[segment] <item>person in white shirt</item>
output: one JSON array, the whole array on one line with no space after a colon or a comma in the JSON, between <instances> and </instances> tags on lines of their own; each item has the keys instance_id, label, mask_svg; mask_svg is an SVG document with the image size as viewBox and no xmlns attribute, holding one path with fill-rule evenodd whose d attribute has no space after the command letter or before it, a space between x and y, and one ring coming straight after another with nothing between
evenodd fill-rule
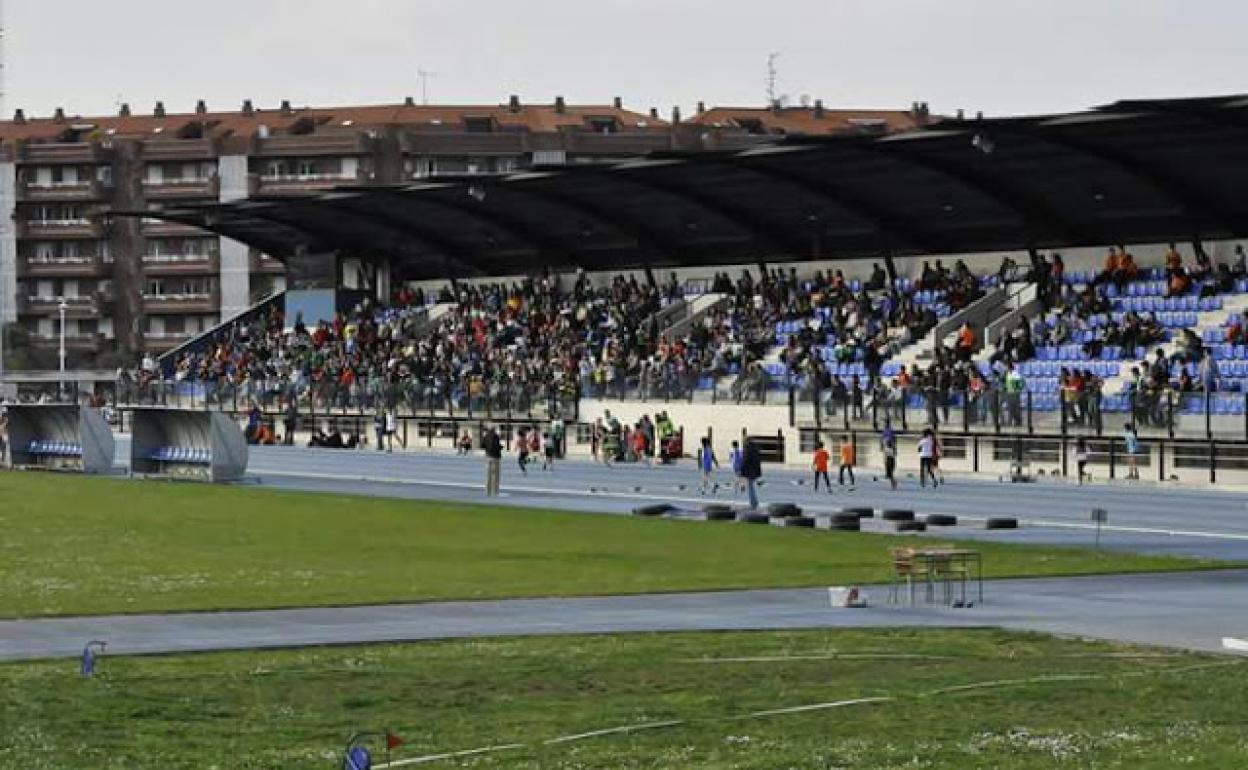
<instances>
[{"instance_id":1,"label":"person in white shirt","mask_svg":"<svg viewBox=\"0 0 1248 770\"><path fill-rule=\"evenodd\" d=\"M918 452L920 464L920 487L927 487L927 479L931 479L933 489L937 484L937 480L934 474L933 461L935 454L935 440L933 432L929 429L925 429L918 443Z\"/></svg>"}]
</instances>

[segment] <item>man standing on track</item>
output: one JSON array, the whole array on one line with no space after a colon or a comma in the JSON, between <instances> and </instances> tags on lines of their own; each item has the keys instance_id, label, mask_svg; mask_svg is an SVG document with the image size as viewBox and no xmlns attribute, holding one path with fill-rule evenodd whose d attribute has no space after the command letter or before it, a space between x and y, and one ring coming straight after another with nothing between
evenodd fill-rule
<instances>
[{"instance_id":1,"label":"man standing on track","mask_svg":"<svg viewBox=\"0 0 1248 770\"><path fill-rule=\"evenodd\" d=\"M815 451L813 456L812 467L814 473L813 492L818 492L821 478L828 493L832 493L832 489L828 472L830 460L830 455L823 442L817 442Z\"/></svg>"},{"instance_id":2,"label":"man standing on track","mask_svg":"<svg viewBox=\"0 0 1248 770\"><path fill-rule=\"evenodd\" d=\"M840 461L838 477L838 484L844 486L846 472L848 472L850 483L850 491L854 490L856 483L853 469L856 462L856 454L855 447L849 436L842 436L839 451L839 457Z\"/></svg>"},{"instance_id":3,"label":"man standing on track","mask_svg":"<svg viewBox=\"0 0 1248 770\"><path fill-rule=\"evenodd\" d=\"M483 443L483 447L487 460L486 494L491 497L499 495L502 451L502 444L496 430L492 426L486 434Z\"/></svg>"},{"instance_id":4,"label":"man standing on track","mask_svg":"<svg viewBox=\"0 0 1248 770\"><path fill-rule=\"evenodd\" d=\"M705 495L711 486L713 470L720 466L711 446L710 438L703 437L701 441L701 445L698 454L698 462L701 475L701 483L700 494Z\"/></svg>"},{"instance_id":5,"label":"man standing on track","mask_svg":"<svg viewBox=\"0 0 1248 770\"><path fill-rule=\"evenodd\" d=\"M897 445L896 433L892 427L890 422L886 422L885 427L880 438L880 446L884 461L884 468L885 476L893 490L897 490L896 471Z\"/></svg>"},{"instance_id":6,"label":"man standing on track","mask_svg":"<svg viewBox=\"0 0 1248 770\"><path fill-rule=\"evenodd\" d=\"M931 479L933 488L937 487L937 480L934 474L933 463L935 452L935 441L933 432L930 428L924 430L918 444L918 452L920 464L920 487L926 487L927 478Z\"/></svg>"},{"instance_id":7,"label":"man standing on track","mask_svg":"<svg viewBox=\"0 0 1248 770\"><path fill-rule=\"evenodd\" d=\"M749 506L751 510L757 510L759 502L757 495L756 485L761 475L761 458L756 444L752 441L746 440L742 461L742 468L741 475L745 478L749 500Z\"/></svg>"}]
</instances>

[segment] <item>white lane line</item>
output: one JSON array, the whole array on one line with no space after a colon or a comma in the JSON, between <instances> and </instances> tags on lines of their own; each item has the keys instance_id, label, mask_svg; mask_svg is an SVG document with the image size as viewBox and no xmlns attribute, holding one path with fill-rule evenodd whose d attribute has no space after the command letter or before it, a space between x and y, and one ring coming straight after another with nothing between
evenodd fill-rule
<instances>
[{"instance_id":1,"label":"white lane line","mask_svg":"<svg viewBox=\"0 0 1248 770\"><path fill-rule=\"evenodd\" d=\"M387 477L316 472L296 472L276 469L252 468L251 472L257 475L267 475L288 478L304 478L320 480L477 490L482 490L483 484L466 482L398 479ZM598 497L696 504L738 502L734 499L712 497L691 498L641 493L601 491L592 494L586 491L526 486L505 485L501 488L509 492L582 498L589 500ZM1248 541L1248 534L1116 525L1104 525L1101 531L1135 534L1146 534L1237 541ZM1018 516L1019 522L1029 528L1048 528L1090 531L1097 528L1093 524L1029 518ZM809 511L817 515L839 511L842 506L833 508L809 507ZM988 517L953 513L964 521L985 522ZM936 512L917 510L918 515L929 515Z\"/></svg>"},{"instance_id":2,"label":"white lane line","mask_svg":"<svg viewBox=\"0 0 1248 770\"><path fill-rule=\"evenodd\" d=\"M907 654L870 653L849 654L801 655L779 656L731 657L719 658L697 658L687 659L683 662L699 664L721 664L816 661L829 660L950 660L954 658L946 656Z\"/></svg>"},{"instance_id":3,"label":"white lane line","mask_svg":"<svg viewBox=\"0 0 1248 770\"><path fill-rule=\"evenodd\" d=\"M553 745L577 741L591 738L617 734L625 734L635 732L672 727L685 724L685 720L671 720L667 721L654 722L610 728L572 735L561 736L544 741L544 745Z\"/></svg>"},{"instance_id":4,"label":"white lane line","mask_svg":"<svg viewBox=\"0 0 1248 770\"><path fill-rule=\"evenodd\" d=\"M376 770L429 763L495 752L499 752L524 748L524 744L518 743L486 747L434 755L429 755L393 761L389 763L374 766Z\"/></svg>"},{"instance_id":5,"label":"white lane line","mask_svg":"<svg viewBox=\"0 0 1248 770\"><path fill-rule=\"evenodd\" d=\"M734 719L740 719L781 715L839 708L867 704L891 702L896 699L892 697L872 697L816 704L768 710L754 712Z\"/></svg>"}]
</instances>

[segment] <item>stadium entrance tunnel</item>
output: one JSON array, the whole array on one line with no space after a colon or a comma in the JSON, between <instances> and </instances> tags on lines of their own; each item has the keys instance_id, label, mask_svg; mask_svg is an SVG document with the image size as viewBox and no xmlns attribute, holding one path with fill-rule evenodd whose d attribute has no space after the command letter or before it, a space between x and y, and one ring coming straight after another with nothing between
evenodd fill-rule
<instances>
[{"instance_id":1,"label":"stadium entrance tunnel","mask_svg":"<svg viewBox=\"0 0 1248 770\"><path fill-rule=\"evenodd\" d=\"M243 435L237 424L225 414L216 412L159 408L136 408L133 413L131 451L131 472L139 475L217 482L242 480L248 461L248 449Z\"/></svg>"},{"instance_id":2,"label":"stadium entrance tunnel","mask_svg":"<svg viewBox=\"0 0 1248 770\"><path fill-rule=\"evenodd\" d=\"M115 454L115 444L111 429L101 415L93 409L72 405L25 405L16 404L6 407L9 423L10 463L13 468L32 468L100 474L111 472Z\"/></svg>"}]
</instances>

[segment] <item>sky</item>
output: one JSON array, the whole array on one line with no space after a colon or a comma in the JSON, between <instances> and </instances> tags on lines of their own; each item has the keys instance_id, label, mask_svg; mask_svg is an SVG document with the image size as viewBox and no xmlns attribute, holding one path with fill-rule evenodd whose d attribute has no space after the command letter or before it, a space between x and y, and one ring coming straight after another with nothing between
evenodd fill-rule
<instances>
[{"instance_id":1,"label":"sky","mask_svg":"<svg viewBox=\"0 0 1248 770\"><path fill-rule=\"evenodd\" d=\"M607 103L616 95L639 111L657 107L666 116L676 104L688 114L695 104L762 107L767 101L767 55L778 52L776 90L797 102L806 94L832 107L907 109L915 101L926 101L936 113L1035 114L1083 109L1121 99L1248 93L1248 2L1241 0L439 0L2 0L5 32L4 116L21 106L29 114L48 116L59 105L72 114L111 113L123 101L146 113L161 99L170 111L190 111L198 98L215 108L236 108L248 97L262 108L289 99L298 106L391 103L422 94L418 71L429 70L428 97L434 103L502 103L514 92L527 102L550 102L559 94L576 103Z\"/></svg>"}]
</instances>

